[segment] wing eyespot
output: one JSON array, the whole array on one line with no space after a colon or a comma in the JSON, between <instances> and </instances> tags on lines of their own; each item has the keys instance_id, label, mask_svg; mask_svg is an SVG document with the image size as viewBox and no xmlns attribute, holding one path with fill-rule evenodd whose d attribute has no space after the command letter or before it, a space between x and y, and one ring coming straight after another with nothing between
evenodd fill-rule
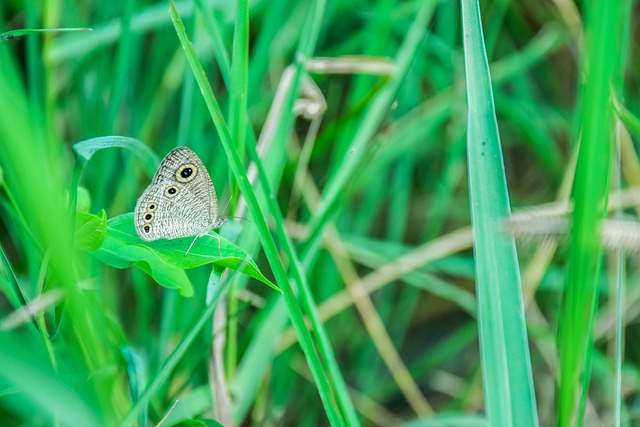
<instances>
[{"instance_id":1,"label":"wing eyespot","mask_svg":"<svg viewBox=\"0 0 640 427\"><path fill-rule=\"evenodd\" d=\"M170 186L166 188L164 194L166 197L171 198L175 197L179 192L178 188L174 186Z\"/></svg>"},{"instance_id":2,"label":"wing eyespot","mask_svg":"<svg viewBox=\"0 0 640 427\"><path fill-rule=\"evenodd\" d=\"M183 183L187 183L191 181L196 177L198 173L198 169L195 164L187 163L189 164L184 164L179 167L176 171L175 176L178 181Z\"/></svg>"}]
</instances>

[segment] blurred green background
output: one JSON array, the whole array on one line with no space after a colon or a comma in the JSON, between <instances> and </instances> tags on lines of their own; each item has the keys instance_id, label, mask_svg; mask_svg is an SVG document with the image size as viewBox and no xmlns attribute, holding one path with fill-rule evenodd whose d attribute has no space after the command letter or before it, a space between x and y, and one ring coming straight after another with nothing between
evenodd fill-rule
<instances>
[{"instance_id":1,"label":"blurred green background","mask_svg":"<svg viewBox=\"0 0 640 427\"><path fill-rule=\"evenodd\" d=\"M38 32L0 40L0 425L295 425L439 426L510 425L636 425L640 414L637 256L626 265L620 246L637 252L640 236L632 223L616 229L605 250L600 252L595 224L608 195L610 215L636 215L640 177L636 137L640 133L636 33L637 2L534 2L480 1L483 34L462 18L461 4L474 11L475 1L257 1L176 0L176 7L196 54L180 44L180 26L166 1L5 1L0 2L0 33L23 28L91 28L87 31ZM242 251L201 243L202 260L185 260L183 244L163 243L167 258L138 256L141 241L126 245L117 240L117 217L133 210L159 159L179 144L191 147L207 166L219 197L220 215L248 218L228 222L219 233ZM520 220L536 229L517 241L518 262L493 251L474 258L470 198L534 214ZM486 142L503 155L487 160L500 182L503 162L509 198L492 199L493 180L475 172L470 124L494 122L491 102L476 104L470 87L490 74L499 136ZM586 238L550 238L546 217L534 216L538 206L558 202L560 215L570 215L562 202L575 195L574 225ZM475 259L520 274L512 283L495 283L505 294L483 294ZM237 270L248 257L285 296ZM193 78L200 62L225 121L221 127L202 81ZM516 324L495 325L484 301L495 302ZM303 317L316 317L310 334L301 333ZM488 403L514 400L498 415ZM463 31L480 44L463 50ZM492 389L489 376L516 390ZM486 53L489 70L469 58ZM488 354L502 354L503 365L490 365ZM505 217L485 217L486 222L505 226ZM257 181L252 165L257 159L261 175Z\"/></svg>"}]
</instances>

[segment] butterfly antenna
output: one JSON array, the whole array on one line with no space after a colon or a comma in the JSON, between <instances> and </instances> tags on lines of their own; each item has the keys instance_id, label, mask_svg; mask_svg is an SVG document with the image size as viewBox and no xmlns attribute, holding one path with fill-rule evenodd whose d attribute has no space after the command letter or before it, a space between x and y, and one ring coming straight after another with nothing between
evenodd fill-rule
<instances>
[{"instance_id":1,"label":"butterfly antenna","mask_svg":"<svg viewBox=\"0 0 640 427\"><path fill-rule=\"evenodd\" d=\"M252 222L246 218L237 216L226 216L223 218L227 219L231 218L238 219L242 219L250 223ZM230 198L224 208L223 211L226 211L231 201L231 198Z\"/></svg>"},{"instance_id":2,"label":"butterfly antenna","mask_svg":"<svg viewBox=\"0 0 640 427\"><path fill-rule=\"evenodd\" d=\"M227 211L227 210L229 206L231 201L231 197L230 197L223 210L222 210L223 212Z\"/></svg>"},{"instance_id":3,"label":"butterfly antenna","mask_svg":"<svg viewBox=\"0 0 640 427\"><path fill-rule=\"evenodd\" d=\"M252 222L248 219L243 217L237 216L227 216L229 217L225 217L228 218L241 219L246 221L250 223Z\"/></svg>"}]
</instances>

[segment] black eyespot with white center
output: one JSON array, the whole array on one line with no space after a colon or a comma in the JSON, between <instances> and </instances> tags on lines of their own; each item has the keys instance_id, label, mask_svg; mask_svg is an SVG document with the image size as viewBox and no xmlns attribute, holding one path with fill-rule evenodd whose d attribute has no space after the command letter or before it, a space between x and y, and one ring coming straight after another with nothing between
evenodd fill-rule
<instances>
[{"instance_id":1,"label":"black eyespot with white center","mask_svg":"<svg viewBox=\"0 0 640 427\"><path fill-rule=\"evenodd\" d=\"M150 203L147 209L148 211L152 211L156 210L157 206L155 203L151 203L151 205Z\"/></svg>"},{"instance_id":2,"label":"black eyespot with white center","mask_svg":"<svg viewBox=\"0 0 640 427\"><path fill-rule=\"evenodd\" d=\"M145 225L143 228L143 229L145 233L149 233L151 229L152 228L148 225Z\"/></svg>"},{"instance_id":3,"label":"black eyespot with white center","mask_svg":"<svg viewBox=\"0 0 640 427\"><path fill-rule=\"evenodd\" d=\"M164 193L166 197L171 198L175 197L179 192L178 188L174 186L170 186L166 188L165 193Z\"/></svg>"},{"instance_id":4,"label":"black eyespot with white center","mask_svg":"<svg viewBox=\"0 0 640 427\"><path fill-rule=\"evenodd\" d=\"M183 164L177 169L175 174L176 178L179 182L186 183L192 181L197 175L198 169L196 165L192 164Z\"/></svg>"},{"instance_id":5,"label":"black eyespot with white center","mask_svg":"<svg viewBox=\"0 0 640 427\"><path fill-rule=\"evenodd\" d=\"M146 213L148 214L145 214L144 218L146 221L150 221L153 217L154 216L150 213Z\"/></svg>"}]
</instances>

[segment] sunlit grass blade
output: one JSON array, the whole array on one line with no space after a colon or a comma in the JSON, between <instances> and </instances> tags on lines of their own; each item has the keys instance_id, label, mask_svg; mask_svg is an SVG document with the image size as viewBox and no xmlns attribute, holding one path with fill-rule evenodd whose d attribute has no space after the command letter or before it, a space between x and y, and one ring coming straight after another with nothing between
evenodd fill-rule
<instances>
[{"instance_id":1,"label":"sunlit grass blade","mask_svg":"<svg viewBox=\"0 0 640 427\"><path fill-rule=\"evenodd\" d=\"M491 425L502 425L537 426L538 421L520 282L520 275L514 239L501 231L500 224L510 218L510 204L504 169L502 151L496 117L478 2L474 0L462 0L462 20L468 105L467 146L469 185L472 220L475 238L474 251L476 262L476 286L478 310L478 322L486 415Z\"/></svg>"},{"instance_id":2,"label":"sunlit grass blade","mask_svg":"<svg viewBox=\"0 0 640 427\"><path fill-rule=\"evenodd\" d=\"M321 360L325 363L327 377L333 389L336 404L344 417L344 421L347 425L356 426L360 424L350 397L326 330L321 319L301 262L295 249L291 238L286 231L284 219L270 184L269 177L263 163L258 154L256 146L250 138L247 142L247 150L258 171L258 178L267 201L270 212L275 223L276 234L290 263L290 273L296 285L305 313L308 317L314 332L312 338L316 338L316 344ZM303 32L298 49L298 57L308 57L314 50L324 14L325 3L318 0L307 16L307 26L311 30ZM292 101L297 93L295 89L295 80L300 74L302 64L297 64L296 70L290 90L288 101ZM291 122L293 118L291 110L287 110L288 114L284 114L284 120L280 122L278 130L283 136L287 126L287 121ZM296 329L300 340L300 333L307 333L300 331Z\"/></svg>"},{"instance_id":3,"label":"sunlit grass blade","mask_svg":"<svg viewBox=\"0 0 640 427\"><path fill-rule=\"evenodd\" d=\"M581 134L573 193L574 201L573 224L568 280L559 321L560 385L558 425L579 425L583 422L585 401L590 379L590 364L593 348L592 331L598 293L597 283L601 265L601 248L598 230L606 211L611 163L613 119L612 88L617 88L620 56L617 48L620 29L624 27L622 9L623 2L596 2L587 6L587 25L584 66L587 78L584 86L581 109Z\"/></svg>"},{"instance_id":4,"label":"sunlit grass blade","mask_svg":"<svg viewBox=\"0 0 640 427\"><path fill-rule=\"evenodd\" d=\"M246 125L247 115L246 109L247 107L249 40L249 7L248 0L238 0L237 3L236 19L234 29L233 50L231 74L229 114L229 126L232 138L235 143L242 160L245 154ZM233 191L233 195L237 195L237 191Z\"/></svg>"},{"instance_id":5,"label":"sunlit grass blade","mask_svg":"<svg viewBox=\"0 0 640 427\"><path fill-rule=\"evenodd\" d=\"M231 80L229 86L229 127L238 152L242 156L240 160L244 162L245 150L245 141L247 133L247 110L249 43L249 5L247 0L237 0L236 18L234 28ZM237 339L238 329L237 316L228 319L228 332L227 337L228 343L225 347L225 362L227 375L231 375L234 371L237 363ZM238 308L237 287L233 286L230 290L228 300L230 312L236 312ZM232 210L235 214L238 201L239 188L232 179L231 195Z\"/></svg>"}]
</instances>

